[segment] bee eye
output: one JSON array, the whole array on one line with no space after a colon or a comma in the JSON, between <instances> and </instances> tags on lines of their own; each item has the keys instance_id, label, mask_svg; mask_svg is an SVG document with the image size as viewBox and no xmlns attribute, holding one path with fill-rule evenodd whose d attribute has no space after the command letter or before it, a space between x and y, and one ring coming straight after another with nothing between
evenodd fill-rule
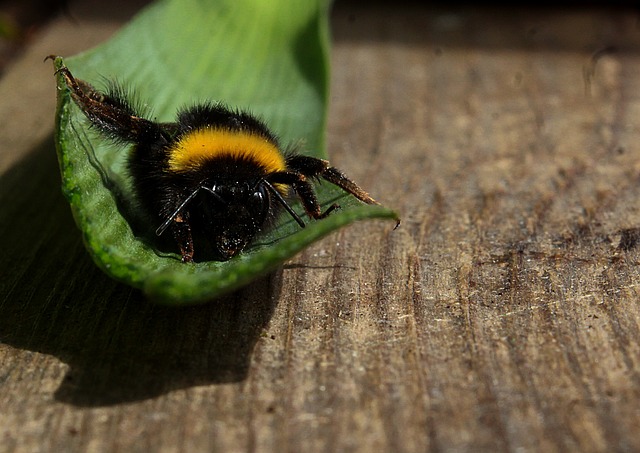
<instances>
[{"instance_id":1,"label":"bee eye","mask_svg":"<svg viewBox=\"0 0 640 453\"><path fill-rule=\"evenodd\" d=\"M269 196L267 191L263 184L259 184L254 190L251 196L251 200L250 202L261 214L265 214L269 207Z\"/></svg>"},{"instance_id":2,"label":"bee eye","mask_svg":"<svg viewBox=\"0 0 640 453\"><path fill-rule=\"evenodd\" d=\"M261 186L259 186L253 193L252 197L253 195L254 200L261 200L265 199L266 195L264 188Z\"/></svg>"}]
</instances>

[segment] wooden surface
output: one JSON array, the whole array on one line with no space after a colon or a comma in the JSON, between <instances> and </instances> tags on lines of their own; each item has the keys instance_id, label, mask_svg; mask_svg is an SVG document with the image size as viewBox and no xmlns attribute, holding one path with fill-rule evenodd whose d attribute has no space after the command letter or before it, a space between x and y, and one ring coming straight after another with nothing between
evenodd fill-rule
<instances>
[{"instance_id":1,"label":"wooden surface","mask_svg":"<svg viewBox=\"0 0 640 453\"><path fill-rule=\"evenodd\" d=\"M90 263L61 192L52 138L55 89L50 66L40 63L49 52L69 55L104 39L136 9L72 7L73 20L58 17L39 30L20 55L15 56L0 79L0 408L0 452L93 451L278 452L573 451L640 452L640 255L640 31L637 11L622 9L492 9L337 4L333 12L332 100L328 139L332 161L384 202L402 212L404 222L395 232L387 222L365 222L340 231L305 251L272 275L216 302L182 310L149 305L137 292L109 280Z\"/></svg>"}]
</instances>

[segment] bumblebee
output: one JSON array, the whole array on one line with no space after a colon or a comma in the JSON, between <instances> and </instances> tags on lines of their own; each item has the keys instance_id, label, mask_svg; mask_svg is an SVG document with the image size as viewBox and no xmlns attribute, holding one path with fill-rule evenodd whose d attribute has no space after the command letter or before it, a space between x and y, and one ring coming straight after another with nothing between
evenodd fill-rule
<instances>
[{"instance_id":1,"label":"bumblebee","mask_svg":"<svg viewBox=\"0 0 640 453\"><path fill-rule=\"evenodd\" d=\"M282 208L303 228L306 224L287 202L295 195L299 198L307 215L312 219L322 219L340 206L333 204L323 211L310 181L322 178L349 193L366 204L378 204L371 196L326 160L284 151L277 138L262 121L247 112L230 109L221 103L205 102L179 110L175 122L159 123L147 118L143 109L128 99L127 90L113 81L105 91L99 91L87 82L75 78L65 65L55 72L62 75L72 98L94 128L117 143L133 145L128 155L127 166L138 205L155 224L155 234L160 237L169 229L185 263L194 261L195 253L194 238L209 242L215 259L222 261L235 257L261 232L268 228Z\"/></svg>"}]
</instances>

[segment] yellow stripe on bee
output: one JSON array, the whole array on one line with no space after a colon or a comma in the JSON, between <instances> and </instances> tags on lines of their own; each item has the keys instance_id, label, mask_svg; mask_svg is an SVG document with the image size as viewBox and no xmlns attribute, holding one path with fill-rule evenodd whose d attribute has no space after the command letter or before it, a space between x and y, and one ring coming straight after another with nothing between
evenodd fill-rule
<instances>
[{"instance_id":1,"label":"yellow stripe on bee","mask_svg":"<svg viewBox=\"0 0 640 453\"><path fill-rule=\"evenodd\" d=\"M266 173L281 171L286 169L285 159L278 147L268 140L256 134L246 132L232 131L226 129L204 128L185 134L170 151L169 164L170 170L179 172L197 169L206 162L219 158L236 158L256 163L265 169Z\"/></svg>"}]
</instances>

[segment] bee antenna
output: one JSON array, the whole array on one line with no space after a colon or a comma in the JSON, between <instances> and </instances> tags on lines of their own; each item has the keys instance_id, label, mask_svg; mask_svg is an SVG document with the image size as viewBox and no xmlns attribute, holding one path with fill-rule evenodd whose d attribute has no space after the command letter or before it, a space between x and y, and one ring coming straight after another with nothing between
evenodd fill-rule
<instances>
[{"instance_id":1,"label":"bee antenna","mask_svg":"<svg viewBox=\"0 0 640 453\"><path fill-rule=\"evenodd\" d=\"M300 226L301 228L305 228L305 223L287 202L277 189L269 182L263 179L261 181L267 188L275 197L276 199L287 211Z\"/></svg>"},{"instance_id":2,"label":"bee antenna","mask_svg":"<svg viewBox=\"0 0 640 453\"><path fill-rule=\"evenodd\" d=\"M184 200L181 203L165 221L156 230L156 235L161 236L171 223L188 203L191 201L204 186L199 186Z\"/></svg>"}]
</instances>

